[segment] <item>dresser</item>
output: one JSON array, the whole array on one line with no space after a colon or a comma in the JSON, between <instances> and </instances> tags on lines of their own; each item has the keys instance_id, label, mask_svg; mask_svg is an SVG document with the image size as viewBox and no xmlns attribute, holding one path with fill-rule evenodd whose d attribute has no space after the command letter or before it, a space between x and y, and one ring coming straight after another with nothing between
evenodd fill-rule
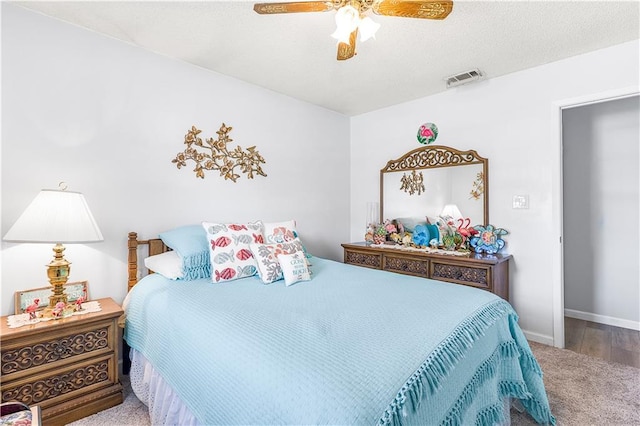
<instances>
[{"instance_id":1,"label":"dresser","mask_svg":"<svg viewBox=\"0 0 640 426\"><path fill-rule=\"evenodd\" d=\"M45 321L17 328L8 328L7 317L2 317L0 341L1 345L1 386L2 402L19 401L31 406L36 405L41 407L43 425L63 425L119 404L123 402L123 390L118 373L118 329L117 322L123 311L111 298L99 299L102 311L79 315L57 320Z\"/></svg>"},{"instance_id":2,"label":"dresser","mask_svg":"<svg viewBox=\"0 0 640 426\"><path fill-rule=\"evenodd\" d=\"M370 246L363 243L346 243L342 245L344 252L344 263L426 278L474 287L489 291L509 301L509 262L512 256L499 254L491 255L471 253L467 256L459 256L404 250L388 247Z\"/></svg>"}]
</instances>

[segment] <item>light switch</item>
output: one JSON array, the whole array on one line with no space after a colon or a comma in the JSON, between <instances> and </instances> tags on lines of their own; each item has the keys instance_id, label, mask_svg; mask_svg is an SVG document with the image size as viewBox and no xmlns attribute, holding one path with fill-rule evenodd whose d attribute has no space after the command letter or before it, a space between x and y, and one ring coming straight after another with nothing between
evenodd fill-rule
<instances>
[{"instance_id":1,"label":"light switch","mask_svg":"<svg viewBox=\"0 0 640 426\"><path fill-rule=\"evenodd\" d=\"M528 209L529 207L529 196L527 195L514 195L513 198L513 209Z\"/></svg>"}]
</instances>

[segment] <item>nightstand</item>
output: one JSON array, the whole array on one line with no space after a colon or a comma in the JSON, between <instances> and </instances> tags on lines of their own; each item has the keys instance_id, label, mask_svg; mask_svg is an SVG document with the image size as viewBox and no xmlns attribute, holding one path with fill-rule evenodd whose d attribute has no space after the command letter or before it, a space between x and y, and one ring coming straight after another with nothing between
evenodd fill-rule
<instances>
[{"instance_id":1,"label":"nightstand","mask_svg":"<svg viewBox=\"0 0 640 426\"><path fill-rule=\"evenodd\" d=\"M2 317L0 326L1 360L1 387L2 401L20 401L30 406L37 405L41 407L43 425L63 425L119 404L123 402L123 390L118 373L118 319L123 313L121 307L109 298L99 299L101 311L9 329L7 323L7 317Z\"/></svg>"}]
</instances>

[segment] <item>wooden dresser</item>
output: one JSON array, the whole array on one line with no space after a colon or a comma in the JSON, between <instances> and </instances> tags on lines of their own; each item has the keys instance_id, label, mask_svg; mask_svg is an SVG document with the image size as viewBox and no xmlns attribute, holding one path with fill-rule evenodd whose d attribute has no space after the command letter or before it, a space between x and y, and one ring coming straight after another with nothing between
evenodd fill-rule
<instances>
[{"instance_id":1,"label":"wooden dresser","mask_svg":"<svg viewBox=\"0 0 640 426\"><path fill-rule=\"evenodd\" d=\"M123 392L118 373L118 329L117 322L123 311L111 298L99 299L101 311L9 329L6 316L1 318L1 386L2 402L19 401L31 406L36 405L41 406L43 425L63 425L119 404L123 402Z\"/></svg>"},{"instance_id":2,"label":"wooden dresser","mask_svg":"<svg viewBox=\"0 0 640 426\"><path fill-rule=\"evenodd\" d=\"M468 256L458 256L399 250L399 249L368 246L364 243L346 243L341 245L344 249L344 263L422 277L480 288L491 292L509 301L509 261L512 256L499 254L491 255L484 255L472 253Z\"/></svg>"}]
</instances>

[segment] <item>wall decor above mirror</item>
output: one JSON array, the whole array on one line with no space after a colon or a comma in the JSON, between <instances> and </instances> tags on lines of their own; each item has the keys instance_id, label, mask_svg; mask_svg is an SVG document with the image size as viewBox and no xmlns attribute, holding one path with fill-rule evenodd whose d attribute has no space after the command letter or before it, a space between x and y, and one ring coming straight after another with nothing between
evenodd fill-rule
<instances>
[{"instance_id":1,"label":"wall decor above mirror","mask_svg":"<svg viewBox=\"0 0 640 426\"><path fill-rule=\"evenodd\" d=\"M485 225L489 223L488 202L488 159L480 156L474 150L462 151L447 146L429 145L412 150L395 160L390 160L380 172L380 219L403 219L407 222L413 222L440 216L446 205L456 205L464 218L469 218L472 225Z\"/></svg>"}]
</instances>

